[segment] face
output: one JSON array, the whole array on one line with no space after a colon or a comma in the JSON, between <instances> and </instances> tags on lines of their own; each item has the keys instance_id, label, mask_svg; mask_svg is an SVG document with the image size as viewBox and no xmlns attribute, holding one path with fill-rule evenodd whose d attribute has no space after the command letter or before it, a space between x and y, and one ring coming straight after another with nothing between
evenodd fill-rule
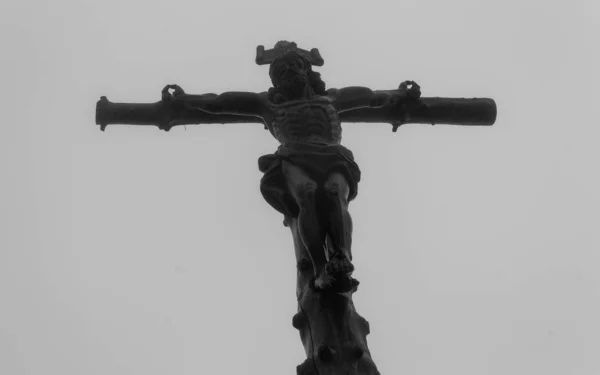
<instances>
[{"instance_id":1,"label":"face","mask_svg":"<svg viewBox=\"0 0 600 375\"><path fill-rule=\"evenodd\" d=\"M299 90L303 90L308 80L308 69L305 65L303 60L298 57L294 57L280 64L274 71L274 77L278 85L281 89L294 91Z\"/></svg>"}]
</instances>

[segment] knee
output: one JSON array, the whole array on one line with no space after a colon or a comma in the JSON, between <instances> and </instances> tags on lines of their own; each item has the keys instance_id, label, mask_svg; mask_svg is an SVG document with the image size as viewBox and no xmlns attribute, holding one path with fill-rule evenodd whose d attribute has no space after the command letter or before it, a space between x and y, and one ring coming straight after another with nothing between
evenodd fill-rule
<instances>
[{"instance_id":1,"label":"knee","mask_svg":"<svg viewBox=\"0 0 600 375\"><path fill-rule=\"evenodd\" d=\"M348 196L349 190L347 184L342 184L336 181L330 181L325 184L325 192L330 199L333 199L346 201Z\"/></svg>"},{"instance_id":2,"label":"knee","mask_svg":"<svg viewBox=\"0 0 600 375\"><path fill-rule=\"evenodd\" d=\"M314 201L316 193L318 186L315 182L307 182L297 186L297 194L300 202L299 203L301 206L310 202Z\"/></svg>"},{"instance_id":3,"label":"knee","mask_svg":"<svg viewBox=\"0 0 600 375\"><path fill-rule=\"evenodd\" d=\"M338 182L328 182L325 186L325 190L327 194L328 195L332 197L336 197L341 195L342 192L342 188Z\"/></svg>"}]
</instances>

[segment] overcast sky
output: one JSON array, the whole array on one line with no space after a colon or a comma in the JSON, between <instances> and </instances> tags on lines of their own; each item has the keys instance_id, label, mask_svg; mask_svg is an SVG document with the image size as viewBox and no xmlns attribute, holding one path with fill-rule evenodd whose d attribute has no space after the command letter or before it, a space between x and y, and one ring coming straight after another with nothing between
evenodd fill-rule
<instances>
[{"instance_id":1,"label":"overcast sky","mask_svg":"<svg viewBox=\"0 0 600 375\"><path fill-rule=\"evenodd\" d=\"M343 143L352 150L363 172L357 199L349 206L355 223L353 254L360 287L354 298L358 312L370 322L369 348L381 374L597 375L600 371L600 199L598 110L600 9L597 1L477 1L473 0L331 1L139 1L129 0L30 2L7 1L0 5L2 135L0 139L0 374L13 375L293 374L305 356L297 331L290 324L296 310L294 253L289 229L282 226L282 217L264 201L259 191L258 156L275 151L277 143L260 124L178 126L167 134L154 127L109 126L103 134L94 123L95 103L104 94L113 102L156 102L164 85L177 82L188 92L263 91L269 88L268 68L254 64L256 45L272 48L279 39L294 40L303 49L319 48L326 64L318 69L329 88L359 85L390 90L406 79L418 81L425 96L494 98L498 106L497 123L491 127L407 125L394 134L388 124L345 124Z\"/></svg>"}]
</instances>

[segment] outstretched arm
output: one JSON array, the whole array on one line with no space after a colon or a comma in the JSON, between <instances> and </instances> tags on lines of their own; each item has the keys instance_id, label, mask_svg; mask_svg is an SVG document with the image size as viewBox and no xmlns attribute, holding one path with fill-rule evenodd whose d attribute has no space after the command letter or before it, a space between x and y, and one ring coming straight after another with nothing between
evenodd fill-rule
<instances>
[{"instance_id":1,"label":"outstretched arm","mask_svg":"<svg viewBox=\"0 0 600 375\"><path fill-rule=\"evenodd\" d=\"M414 81L405 81L400 86L398 90L394 91L374 91L366 87L361 87L357 86L338 89L332 89L328 90L328 94L332 99L337 110L340 113L362 108L379 108L391 104L408 97L415 98L419 98L420 94L420 88Z\"/></svg>"},{"instance_id":2,"label":"outstretched arm","mask_svg":"<svg viewBox=\"0 0 600 375\"><path fill-rule=\"evenodd\" d=\"M332 99L334 106L339 113L361 108L379 108L389 103L391 99L391 94L384 92L375 92L366 87L353 86L339 89L331 89L327 90L328 96Z\"/></svg>"},{"instance_id":3,"label":"outstretched arm","mask_svg":"<svg viewBox=\"0 0 600 375\"><path fill-rule=\"evenodd\" d=\"M259 117L263 119L267 116L269 109L266 93L238 92L226 92L219 95L215 94L192 95L186 94L178 85L168 85L163 90L163 100L171 100L187 109L197 109L211 114L220 115L238 115ZM170 88L174 90L173 94L169 93Z\"/></svg>"},{"instance_id":4,"label":"outstretched arm","mask_svg":"<svg viewBox=\"0 0 600 375\"><path fill-rule=\"evenodd\" d=\"M394 132L403 124L410 123L468 125L491 125L495 122L497 111L496 104L492 99L484 98L445 98L433 97L425 98L421 97L420 86L413 81L403 81L397 90L376 91L372 94L386 93L392 96L389 104L379 107L355 107L353 111L346 109L340 116L341 122L386 122L391 124ZM353 88L354 95L347 96L348 100L342 102L346 103L359 102L359 98L368 98L370 93L364 89L360 91Z\"/></svg>"}]
</instances>

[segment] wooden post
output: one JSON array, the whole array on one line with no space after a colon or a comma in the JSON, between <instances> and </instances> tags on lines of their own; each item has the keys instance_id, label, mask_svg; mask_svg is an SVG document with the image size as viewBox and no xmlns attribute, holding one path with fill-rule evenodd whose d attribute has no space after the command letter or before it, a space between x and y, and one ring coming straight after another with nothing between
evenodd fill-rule
<instances>
[{"instance_id":1,"label":"wooden post","mask_svg":"<svg viewBox=\"0 0 600 375\"><path fill-rule=\"evenodd\" d=\"M291 228L294 241L294 245L297 264L297 286L298 312L293 316L292 324L300 333L300 337L306 353L307 359L297 367L297 375L378 375L379 373L368 349L366 337L369 333L369 323L357 313L352 300L352 294L356 291L356 287L347 293L336 293L330 290L319 290L314 288L314 277L312 264L306 249L297 232L296 218L287 218L285 224Z\"/></svg>"}]
</instances>

